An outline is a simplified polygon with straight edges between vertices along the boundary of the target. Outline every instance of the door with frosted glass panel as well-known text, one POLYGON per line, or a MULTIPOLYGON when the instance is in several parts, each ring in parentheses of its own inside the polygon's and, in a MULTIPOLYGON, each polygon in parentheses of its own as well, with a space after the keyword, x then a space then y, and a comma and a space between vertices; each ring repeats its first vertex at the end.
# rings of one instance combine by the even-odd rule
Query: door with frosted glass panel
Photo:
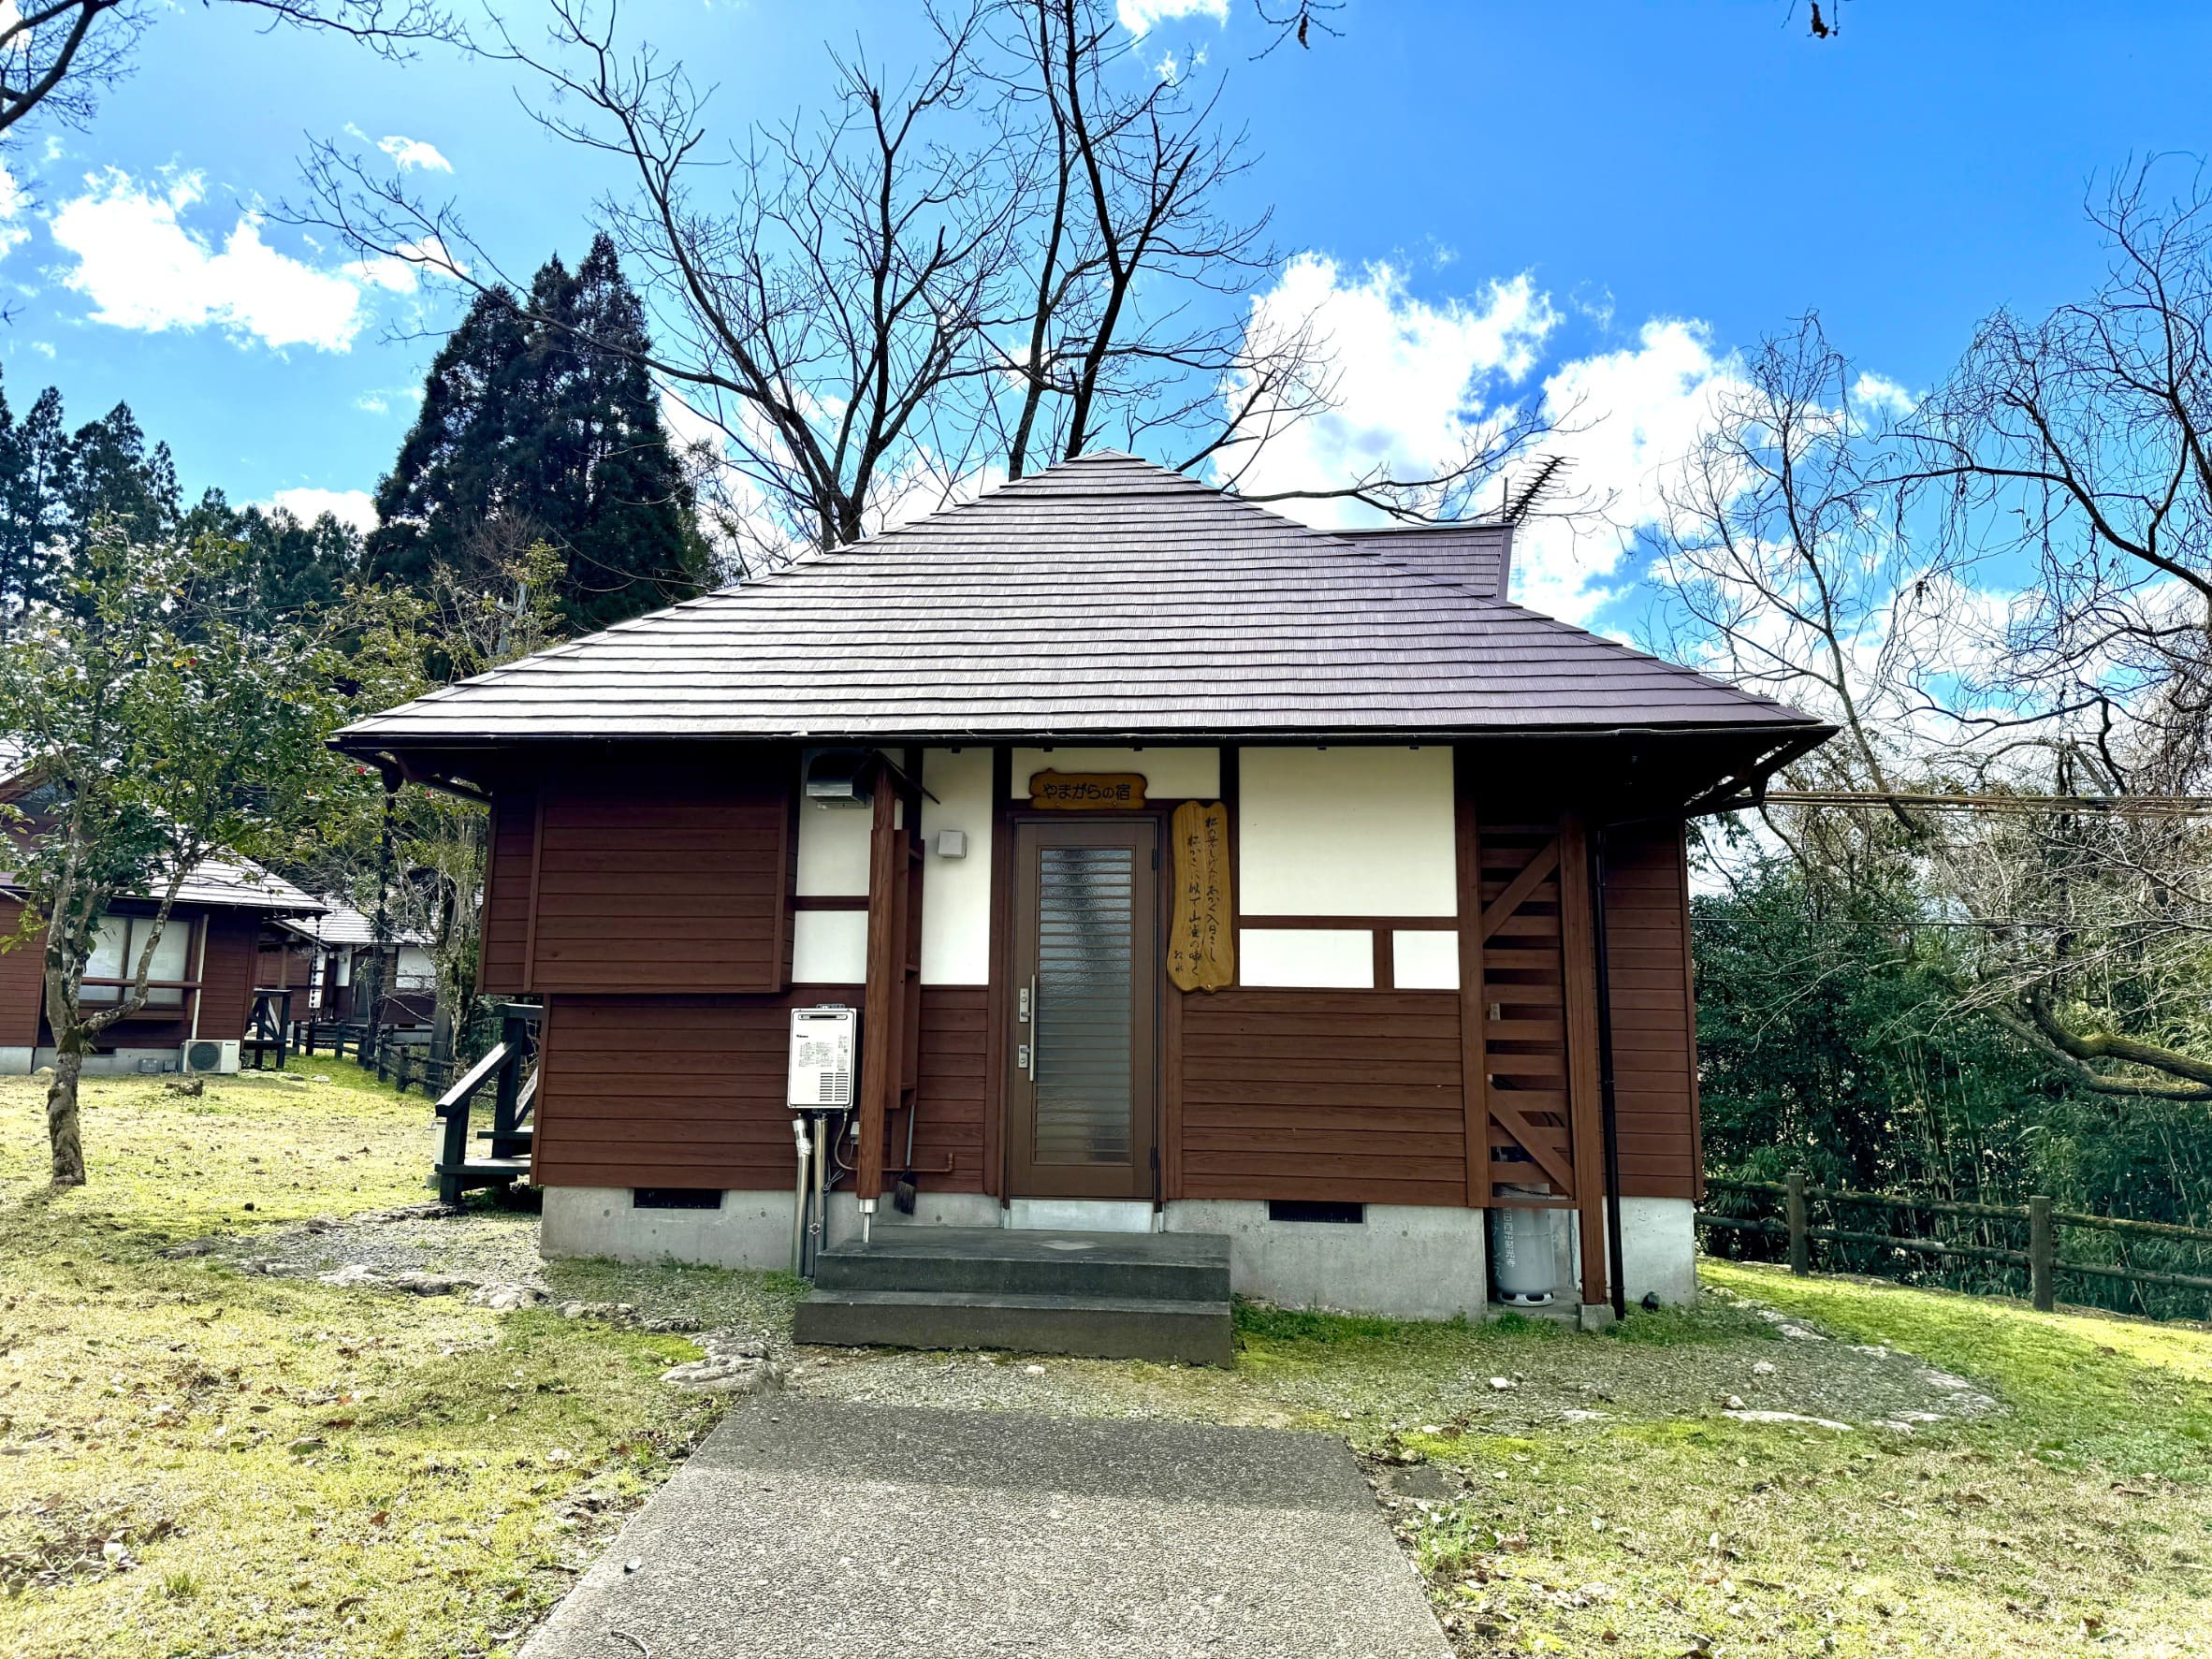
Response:
POLYGON ((1015 916, 1010 1055, 1009 1171, 1012 1196, 1033 1197, 1151 1198, 1156 1105, 1156 1034, 1159 973, 1156 900, 1157 826, 1153 821, 1077 820, 1019 822, 1015 832, 1015 916))

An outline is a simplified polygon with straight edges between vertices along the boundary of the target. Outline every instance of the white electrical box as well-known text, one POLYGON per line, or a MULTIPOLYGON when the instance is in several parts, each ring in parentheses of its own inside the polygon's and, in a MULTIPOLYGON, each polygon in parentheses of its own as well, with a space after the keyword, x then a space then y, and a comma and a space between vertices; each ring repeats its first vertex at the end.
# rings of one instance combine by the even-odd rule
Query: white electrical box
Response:
POLYGON ((853 1080, 856 1068, 857 1011, 850 1007, 822 1006, 793 1011, 789 1068, 788 1105, 796 1110, 838 1111, 850 1109, 853 1100, 853 1080))

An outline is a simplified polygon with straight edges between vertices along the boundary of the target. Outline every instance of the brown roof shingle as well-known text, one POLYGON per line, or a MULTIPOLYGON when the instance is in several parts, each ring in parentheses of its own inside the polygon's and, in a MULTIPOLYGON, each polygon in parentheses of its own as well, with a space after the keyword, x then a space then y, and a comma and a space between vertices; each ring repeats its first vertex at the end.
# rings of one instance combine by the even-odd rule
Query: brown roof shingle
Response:
POLYGON ((1504 540, 1455 526, 1429 543, 1410 533, 1346 538, 1318 531, 1126 455, 1099 454, 1066 462, 900 529, 537 654, 357 722, 339 735, 347 748, 473 746, 487 741, 603 737, 1011 738, 1015 737, 1399 735, 1594 729, 1819 729, 1810 716, 1502 601, 1504 540), (1497 547, 1490 567, 1454 578, 1463 555, 1485 541, 1497 547))

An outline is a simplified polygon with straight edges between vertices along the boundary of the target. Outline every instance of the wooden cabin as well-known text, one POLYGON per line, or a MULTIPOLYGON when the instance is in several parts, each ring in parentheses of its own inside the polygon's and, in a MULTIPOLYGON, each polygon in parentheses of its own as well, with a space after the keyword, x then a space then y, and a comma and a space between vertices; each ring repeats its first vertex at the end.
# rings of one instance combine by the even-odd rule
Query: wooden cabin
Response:
MULTIPOLYGON (((256 1040, 280 1040, 284 976, 300 969, 282 923, 318 911, 320 902, 255 864, 236 857, 204 862, 186 877, 154 949, 145 1007, 110 1026, 83 1069, 88 1075, 189 1070, 236 1071, 256 1040)), ((54 1040, 44 1008, 44 934, 0 953, 0 1074, 22 1075, 53 1062, 54 1040)), ((103 919, 83 985, 86 1004, 119 998, 135 978, 138 958, 159 905, 151 897, 117 901, 103 919)), ((0 878, 0 938, 12 937, 22 917, 23 896, 0 878)))
POLYGON ((1510 525, 1327 534, 1123 455, 1072 460, 902 529, 538 654, 348 727, 340 745, 413 781, 488 801, 493 833, 481 965, 483 991, 543 1003, 534 1157, 548 1251, 780 1267, 791 1261, 794 1144, 786 1084, 791 1011, 835 1004, 861 1010, 860 1070, 832 1227, 883 1244, 930 1228, 1225 1237, 1236 1289, 1284 1302, 1434 1317, 1482 1311, 1493 1301, 1487 1214, 1534 1215, 1567 1305, 1690 1297, 1700 1161, 1683 828, 1690 818, 1754 801, 1771 771, 1830 735, 1809 716, 1509 604, 1510 525), (885 1201, 910 1175, 911 1215, 885 1201))
POLYGON ((410 1030, 429 1027, 435 1017, 437 978, 429 933, 419 929, 393 928, 380 953, 373 919, 338 898, 325 896, 322 913, 288 924, 306 971, 292 982, 302 987, 293 1006, 295 1020, 343 1025, 370 1024, 410 1030), (373 1023, 366 988, 373 983, 386 988, 373 1023))

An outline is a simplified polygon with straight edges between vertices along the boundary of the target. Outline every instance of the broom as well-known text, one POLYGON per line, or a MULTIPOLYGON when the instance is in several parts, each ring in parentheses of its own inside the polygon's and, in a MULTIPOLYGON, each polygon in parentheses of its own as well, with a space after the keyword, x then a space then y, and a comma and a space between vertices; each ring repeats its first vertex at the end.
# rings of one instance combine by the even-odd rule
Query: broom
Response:
POLYGON ((916 1211, 917 1192, 916 1176, 912 1166, 915 1127, 915 1120, 918 1115, 918 1105, 910 1105, 906 1152, 906 1167, 895 1186, 893 1196, 894 1207, 900 1215, 912 1215, 916 1211))

